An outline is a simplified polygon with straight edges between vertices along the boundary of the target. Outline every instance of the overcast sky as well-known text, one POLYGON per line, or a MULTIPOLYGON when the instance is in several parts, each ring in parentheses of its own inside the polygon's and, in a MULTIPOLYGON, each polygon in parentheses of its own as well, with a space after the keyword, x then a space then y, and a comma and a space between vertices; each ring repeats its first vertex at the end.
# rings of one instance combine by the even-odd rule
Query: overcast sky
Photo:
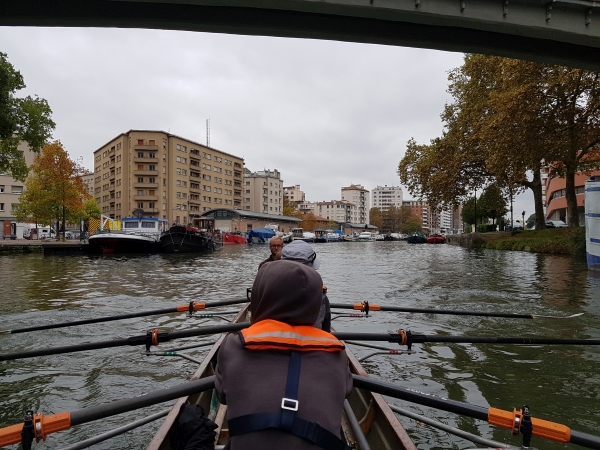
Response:
MULTIPOLYGON (((243 158, 249 170, 278 169, 286 186, 299 184, 310 201, 341 199, 341 186, 360 184, 370 191, 378 185, 400 185, 396 169, 411 136, 422 145, 441 134, 442 124, 439 116, 450 97, 446 92, 448 71, 462 64, 463 54, 418 49, 337 42, 170 31, 105 29, 23 28, 0 27, 0 49, 23 75, 28 88, 18 95, 35 94, 48 100, 57 126, 53 137, 62 142, 72 158, 82 157, 85 166, 93 170, 93 152, 119 134, 132 129, 163 130, 206 145, 206 119, 210 118, 210 146, 243 158)), ((514 212, 533 214, 533 196, 528 192, 516 198, 514 212)), ((412 197, 404 188, 404 199, 412 197)))

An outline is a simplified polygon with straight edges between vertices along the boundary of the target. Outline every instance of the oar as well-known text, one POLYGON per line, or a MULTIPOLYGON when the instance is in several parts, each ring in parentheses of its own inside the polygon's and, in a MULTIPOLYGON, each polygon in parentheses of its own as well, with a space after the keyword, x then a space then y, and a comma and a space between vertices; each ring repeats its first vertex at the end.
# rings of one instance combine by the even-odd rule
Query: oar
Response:
POLYGON ((371 304, 365 300, 365 302, 352 304, 334 303, 329 304, 331 308, 358 310, 365 313, 368 317, 369 311, 393 311, 398 312, 421 313, 443 314, 450 315, 472 316, 489 317, 518 318, 528 319, 541 318, 546 318, 565 319, 577 317, 583 315, 583 313, 574 314, 569 316, 550 316, 530 314, 503 313, 485 312, 438 309, 417 308, 390 306, 386 306, 375 304, 371 304))
MULTIPOLYGON (((519 431, 519 424, 527 422, 527 414, 520 411, 506 411, 492 407, 488 408, 471 405, 466 403, 442 398, 401 387, 391 383, 371 379, 363 376, 353 375, 354 387, 366 389, 384 395, 431 407, 485 421, 497 426, 519 431)), ((533 427, 532 434, 559 442, 575 444, 594 449, 600 449, 600 437, 570 429, 565 425, 531 417, 531 422, 533 427)))
POLYGON ((60 413, 48 416, 41 414, 33 416, 31 421, 14 425, 0 429, 0 448, 21 442, 21 434, 24 425, 32 428, 36 438, 45 440, 48 434, 68 429, 71 427, 149 406, 208 390, 214 389, 214 376, 211 376, 177 385, 169 388, 151 392, 138 397, 119 400, 106 404, 73 411, 60 413))
MULTIPOLYGON (((120 315, 95 318, 47 325, 36 326, 17 329, 0 331, 0 333, 13 334, 52 329, 88 324, 106 322, 146 316, 167 314, 177 312, 187 312, 192 313, 206 308, 213 307, 230 305, 248 302, 248 298, 240 298, 238 299, 210 302, 191 302, 186 305, 180 305, 175 307, 120 315)), ((195 316, 201 318, 213 317, 216 314, 204 314, 195 316)), ((224 312, 218 313, 223 314, 224 312)))
POLYGON ((0 361, 21 359, 39 356, 43 356, 68 353, 91 350, 124 346, 146 345, 147 349, 154 345, 174 339, 207 335, 236 331, 240 330, 249 326, 249 322, 236 323, 199 328, 187 330, 167 332, 160 332, 157 330, 153 330, 142 336, 134 336, 129 338, 59 347, 36 350, 32 351, 0 355, 0 361))
MULTIPOLYGON (((33 357, 68 353, 114 347, 125 346, 146 345, 146 352, 152 346, 175 339, 238 331, 249 326, 249 321, 230 324, 213 326, 179 331, 161 332, 157 329, 149 331, 146 335, 114 340, 43 349, 26 352, 4 354, 0 354, 0 361, 23 359, 33 357)), ((408 346, 408 351, 414 343, 434 342, 445 343, 481 343, 504 344, 543 345, 600 345, 600 339, 565 339, 484 337, 421 335, 413 334, 409 331, 400 330, 396 333, 367 333, 337 332, 331 333, 340 340, 385 341, 408 346)))
POLYGON ((407 346, 409 350, 414 343, 436 342, 441 343, 477 343, 500 344, 544 345, 600 345, 600 339, 566 339, 544 338, 508 337, 482 337, 460 336, 450 336, 428 335, 412 334, 410 331, 398 330, 398 332, 386 334, 382 333, 369 333, 337 332, 331 333, 340 340, 385 341, 407 346))

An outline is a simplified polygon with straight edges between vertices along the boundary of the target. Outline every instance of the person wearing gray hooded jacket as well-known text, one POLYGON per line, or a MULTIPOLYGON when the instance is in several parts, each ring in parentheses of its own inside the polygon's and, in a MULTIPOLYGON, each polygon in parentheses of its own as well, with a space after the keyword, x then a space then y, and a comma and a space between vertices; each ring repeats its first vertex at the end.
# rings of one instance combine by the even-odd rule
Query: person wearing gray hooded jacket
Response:
POLYGON ((296 262, 286 261, 275 261, 264 265, 259 271, 253 285, 250 307, 252 326, 235 334, 229 334, 221 345, 215 370, 215 385, 220 401, 228 405, 227 414, 231 439, 225 447, 232 450, 295 450, 344 449, 346 444, 340 439, 341 422, 344 400, 353 387, 344 345, 332 335, 313 326, 318 317, 322 296, 322 279, 316 271, 296 262), (306 435, 306 429, 314 430, 306 435))

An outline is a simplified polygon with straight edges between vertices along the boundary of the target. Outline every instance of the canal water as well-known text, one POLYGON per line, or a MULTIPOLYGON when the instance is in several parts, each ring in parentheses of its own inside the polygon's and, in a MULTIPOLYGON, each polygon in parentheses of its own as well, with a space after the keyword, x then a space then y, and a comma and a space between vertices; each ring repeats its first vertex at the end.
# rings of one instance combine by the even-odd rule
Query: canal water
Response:
MULTIPOLYGON (((475 251, 447 245, 408 245, 404 242, 314 244, 321 262, 320 271, 332 303, 368 302, 411 307, 522 313, 554 316, 585 315, 569 319, 508 319, 422 314, 374 312, 367 318, 338 317, 333 323, 338 331, 393 332, 399 328, 422 334, 511 337, 600 339, 600 276, 588 272, 585 263, 566 257, 489 250, 475 251)), ((172 307, 194 301, 215 301, 243 297, 256 275, 258 263, 269 255, 267 246, 226 246, 222 252, 210 255, 96 256, 66 256, 16 255, 0 257, 0 330, 172 307)), ((447 344, 415 344, 415 355, 377 355, 362 363, 372 376, 412 389, 486 407, 491 406, 508 410, 528 404, 533 416, 565 424, 579 431, 600 435, 600 351, 598 347, 447 344)), ((180 358, 144 356, 142 347, 122 347, 110 349, 0 362, 0 427, 20 422, 28 409, 51 414, 85 408, 182 383, 195 372, 195 364, 180 358)), ((188 318, 182 313, 21 334, 0 334, 0 354, 144 335, 148 329, 179 330, 200 325, 225 323, 223 319, 188 318)), ((46 442, 34 445, 37 449, 57 449, 167 408, 166 403, 51 435, 46 442)), ((519 444, 508 432, 468 418, 392 399, 391 403, 484 437, 519 444)), ((420 449, 466 449, 476 447, 468 442, 409 419, 400 419, 420 449)), ((92 448, 117 450, 144 449, 159 425, 157 421, 92 448)), ((213 336, 161 344, 159 351, 199 341, 212 341, 213 336)), ((534 438, 533 445, 540 449, 562 449, 568 446, 534 438)), ((360 358, 374 350, 353 346, 349 347, 360 358)), ((187 353, 201 360, 204 349, 198 349, 187 353)))

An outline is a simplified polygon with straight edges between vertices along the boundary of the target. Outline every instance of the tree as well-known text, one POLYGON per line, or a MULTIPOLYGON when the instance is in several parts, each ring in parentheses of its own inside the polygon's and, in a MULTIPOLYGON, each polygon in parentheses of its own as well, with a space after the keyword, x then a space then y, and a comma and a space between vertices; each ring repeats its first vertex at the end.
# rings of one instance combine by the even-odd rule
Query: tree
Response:
POLYGON ((477 219, 481 220, 479 209, 477 211, 477 217, 475 211, 476 205, 476 201, 475 197, 472 197, 466 201, 463 206, 461 213, 462 222, 470 224, 474 224, 477 219))
POLYGON ((410 215, 407 219, 401 226, 401 232, 405 234, 409 234, 415 232, 422 231, 422 222, 419 217, 415 215, 410 215))
POLYGON ((9 62, 5 53, 0 52, 0 173, 10 173, 13 178, 25 182, 28 172, 24 157, 18 149, 18 145, 22 141, 28 142, 31 151, 38 152, 51 137, 51 133, 56 124, 51 120, 52 112, 46 100, 41 98, 28 96, 24 98, 15 97, 16 92, 26 87, 23 77, 9 62))
POLYGON ((383 229, 383 213, 380 208, 374 207, 372 207, 369 211, 370 223, 375 226, 379 229, 383 229))
POLYGON ((486 188, 480 198, 477 205, 479 216, 479 208, 481 208, 481 216, 492 220, 495 225, 496 220, 503 216, 507 211, 506 206, 507 200, 499 186, 496 184, 492 184, 486 188))
MULTIPOLYGON (((54 218, 60 218, 62 222, 63 239, 67 219, 84 217, 86 213, 84 201, 91 198, 84 184, 81 176, 85 173, 85 169, 77 162, 71 160, 60 142, 57 141, 44 146, 40 154, 36 156, 31 167, 31 173, 26 182, 25 192, 20 197, 20 203, 17 209, 17 220, 31 219, 44 224, 51 224, 54 218)), ((94 202, 86 206, 93 210, 94 202)))
POLYGON ((294 216, 294 212, 296 211, 296 204, 293 202, 288 201, 288 197, 284 195, 283 198, 283 209, 282 214, 285 216, 294 216))
POLYGON ((307 213, 302 216, 302 222, 300 222, 299 227, 300 227, 307 231, 312 231, 318 228, 318 222, 314 214, 312 213, 307 213))

